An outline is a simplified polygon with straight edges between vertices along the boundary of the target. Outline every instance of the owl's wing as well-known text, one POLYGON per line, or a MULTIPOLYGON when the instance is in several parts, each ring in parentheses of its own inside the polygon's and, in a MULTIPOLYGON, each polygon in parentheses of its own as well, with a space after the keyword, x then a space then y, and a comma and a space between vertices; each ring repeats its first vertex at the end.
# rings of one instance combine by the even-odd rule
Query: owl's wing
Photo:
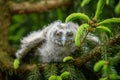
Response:
POLYGON ((89 33, 86 39, 90 42, 90 43, 95 45, 100 44, 100 40, 99 37, 98 37, 95 35, 91 33, 89 33))
POLYGON ((21 40, 21 44, 20 49, 17 50, 16 54, 15 54, 18 59, 22 58, 24 56, 30 51, 32 50, 30 49, 32 49, 38 46, 38 45, 41 46, 39 45, 44 45, 44 42, 48 40, 45 40, 49 38, 45 38, 50 36, 46 36, 48 32, 52 29, 54 29, 51 27, 54 27, 61 23, 61 21, 55 21, 55 22, 50 24, 42 30, 40 31, 41 30, 33 32, 26 37, 25 37, 21 40))
POLYGON ((39 31, 41 30, 30 33, 27 37, 25 37, 21 40, 21 44, 20 49, 19 48, 15 54, 18 59, 20 59, 26 55, 29 51, 35 47, 37 47, 39 45, 40 46, 41 44, 42 46, 46 38, 46 34, 49 29, 49 27, 44 28, 42 31, 39 31))
POLYGON ((100 44, 100 40, 99 37, 98 37, 95 35, 91 33, 89 33, 86 38, 86 39, 81 48, 82 50, 82 52, 87 53, 96 46, 100 44))

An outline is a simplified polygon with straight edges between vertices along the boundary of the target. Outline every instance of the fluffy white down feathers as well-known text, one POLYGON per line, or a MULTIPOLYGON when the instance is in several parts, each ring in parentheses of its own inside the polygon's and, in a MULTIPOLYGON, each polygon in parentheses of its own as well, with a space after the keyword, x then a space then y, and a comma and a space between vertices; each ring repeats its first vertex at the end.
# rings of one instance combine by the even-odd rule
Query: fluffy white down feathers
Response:
MULTIPOLYGON (((76 50, 76 47, 74 43, 74 39, 76 34, 77 28, 80 27, 76 24, 72 22, 67 23, 63 23, 60 21, 56 21, 52 23, 46 27, 42 30, 35 31, 31 33, 26 37, 25 37, 21 40, 21 44, 20 49, 17 50, 16 54, 15 54, 17 58, 21 59, 22 58, 27 54, 29 54, 30 51, 35 47, 37 48, 35 52, 34 53, 34 54, 39 56, 39 62, 61 62, 63 58, 69 55, 76 50)), ((96 43, 99 43, 99 41, 98 37, 95 36, 90 34, 91 35, 88 35, 87 39, 92 41, 96 43)))

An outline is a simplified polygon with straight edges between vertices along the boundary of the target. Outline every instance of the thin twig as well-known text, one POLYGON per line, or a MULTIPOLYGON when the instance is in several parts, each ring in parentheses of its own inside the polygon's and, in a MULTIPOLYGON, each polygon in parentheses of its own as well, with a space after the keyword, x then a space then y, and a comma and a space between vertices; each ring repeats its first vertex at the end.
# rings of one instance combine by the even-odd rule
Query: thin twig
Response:
POLYGON ((88 29, 86 33, 83 37, 81 41, 81 46, 85 40, 87 36, 91 31, 91 29, 88 29))

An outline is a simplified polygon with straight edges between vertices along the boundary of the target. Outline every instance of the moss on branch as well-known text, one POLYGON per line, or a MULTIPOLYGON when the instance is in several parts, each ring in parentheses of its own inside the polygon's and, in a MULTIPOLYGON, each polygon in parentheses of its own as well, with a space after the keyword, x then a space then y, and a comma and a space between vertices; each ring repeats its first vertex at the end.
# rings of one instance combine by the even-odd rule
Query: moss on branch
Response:
POLYGON ((13 72, 14 71, 13 66, 13 59, 5 52, 0 49, 0 68, 2 71, 13 72))

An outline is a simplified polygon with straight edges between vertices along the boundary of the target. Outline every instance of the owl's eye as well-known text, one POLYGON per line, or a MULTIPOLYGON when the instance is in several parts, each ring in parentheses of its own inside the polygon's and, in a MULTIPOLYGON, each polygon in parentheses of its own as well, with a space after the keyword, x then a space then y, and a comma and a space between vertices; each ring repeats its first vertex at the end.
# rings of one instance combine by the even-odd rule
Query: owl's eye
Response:
POLYGON ((61 36, 62 34, 62 32, 56 32, 55 35, 57 36, 61 36))
POLYGON ((67 32, 67 36, 69 37, 72 37, 73 35, 73 33, 71 32, 67 32))

